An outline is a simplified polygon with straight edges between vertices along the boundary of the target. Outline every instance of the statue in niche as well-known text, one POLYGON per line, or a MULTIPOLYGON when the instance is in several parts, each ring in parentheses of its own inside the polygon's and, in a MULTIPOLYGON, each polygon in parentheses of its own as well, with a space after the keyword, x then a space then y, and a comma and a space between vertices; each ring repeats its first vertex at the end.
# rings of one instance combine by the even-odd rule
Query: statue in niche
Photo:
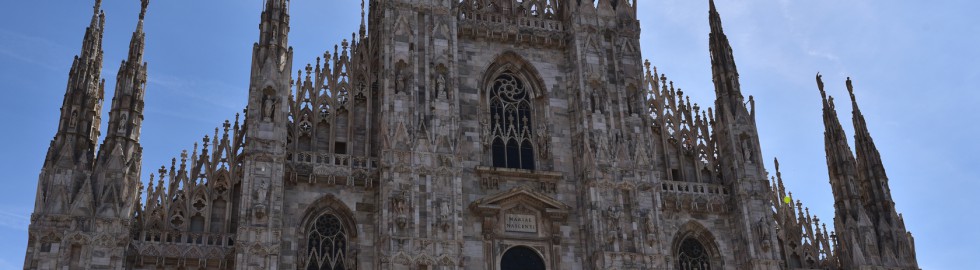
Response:
POLYGON ((407 225, 409 208, 407 194, 395 194, 391 199, 392 208, 394 213, 396 226, 400 229, 404 229, 407 225))
POLYGON ((263 121, 272 121, 274 114, 275 108, 277 101, 273 95, 267 93, 263 95, 262 102, 262 117, 263 121))
POLYGON ((647 232, 647 239, 648 243, 652 246, 655 245, 657 237, 656 234, 656 229, 655 218, 652 212, 652 210, 649 214, 648 212, 645 222, 645 224, 647 232))
POLYGON ((771 227, 769 223, 764 219, 760 219, 756 224, 756 232, 760 239, 759 240, 761 245, 764 250, 768 250, 771 244, 770 241, 771 236, 769 230, 771 227))
POLYGON ((450 212, 449 205, 447 200, 443 200, 439 202, 439 213, 441 218, 449 218, 449 217, 451 213, 450 212))
POLYGON ((128 119, 128 115, 124 113, 122 115, 121 113, 121 118, 119 123, 118 130, 119 133, 124 133, 126 130, 127 123, 128 119))
POLYGON ((408 77, 407 71, 405 71, 405 68, 400 68, 396 71, 395 86, 395 93, 406 92, 408 91, 409 78, 408 77))
POLYGON ((443 231, 448 231, 450 224, 451 211, 450 209, 448 200, 444 199, 438 202, 438 212, 439 216, 438 225, 443 231))
POLYGON ((258 182, 256 186, 256 201, 260 203, 262 203, 266 201, 269 188, 269 183, 268 179, 261 178, 258 182))
POLYGON ((437 76, 436 81, 436 85, 437 97, 440 98, 444 99, 448 99, 449 95, 446 83, 445 75, 441 74, 437 76))
POLYGON ((743 137, 741 141, 742 141, 741 145, 743 157, 746 163, 754 163, 753 158, 752 144, 751 143, 747 137, 743 137))
POLYGON ((545 125, 540 126, 542 127, 537 128, 536 133, 536 138, 538 141, 538 153, 541 158, 546 159, 549 157, 548 153, 551 139, 548 135, 545 129, 545 125))
POLYGON ((490 125, 490 121, 488 116, 485 116, 480 118, 480 124, 482 128, 483 134, 483 143, 485 147, 489 147, 493 139, 492 137, 490 125))
POLYGON ((71 114, 69 122, 69 126, 70 128, 74 128, 75 127, 77 123, 78 115, 77 110, 73 110, 71 114))

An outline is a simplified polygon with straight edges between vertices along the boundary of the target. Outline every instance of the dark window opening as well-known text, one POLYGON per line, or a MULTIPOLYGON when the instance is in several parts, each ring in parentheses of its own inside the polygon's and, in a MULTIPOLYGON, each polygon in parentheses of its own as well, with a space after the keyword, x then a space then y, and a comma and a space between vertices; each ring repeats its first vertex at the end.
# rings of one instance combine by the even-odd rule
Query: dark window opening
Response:
POLYGON ((347 155, 347 144, 344 142, 335 142, 334 151, 335 154, 347 155))
POLYGON ((546 268, 543 258, 536 252, 530 248, 521 246, 509 249, 503 256, 501 260, 501 270, 545 270, 546 268))

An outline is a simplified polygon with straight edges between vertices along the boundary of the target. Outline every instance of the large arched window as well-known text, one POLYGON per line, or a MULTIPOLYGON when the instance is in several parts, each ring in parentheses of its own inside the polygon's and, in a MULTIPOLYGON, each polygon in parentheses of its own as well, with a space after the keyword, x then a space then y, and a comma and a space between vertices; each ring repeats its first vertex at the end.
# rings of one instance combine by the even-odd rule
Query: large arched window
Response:
POLYGON ((678 263, 678 270, 710 270, 710 258, 704 246, 698 241, 690 238, 683 241, 677 255, 678 263))
POLYGON ((533 141, 533 134, 531 98, 531 91, 521 79, 512 73, 504 72, 497 77, 490 86, 489 93, 490 132, 492 140, 491 148, 494 167, 511 168, 531 170, 535 169, 533 141))
POLYGON ((530 248, 522 246, 518 246, 510 249, 504 253, 501 259, 500 269, 505 270, 545 270, 546 268, 544 261, 539 254, 530 248))
POLYGON ((348 248, 348 235, 340 219, 333 214, 325 213, 318 217, 309 229, 307 251, 308 258, 306 270, 342 270, 353 269, 351 262, 347 262, 348 248))

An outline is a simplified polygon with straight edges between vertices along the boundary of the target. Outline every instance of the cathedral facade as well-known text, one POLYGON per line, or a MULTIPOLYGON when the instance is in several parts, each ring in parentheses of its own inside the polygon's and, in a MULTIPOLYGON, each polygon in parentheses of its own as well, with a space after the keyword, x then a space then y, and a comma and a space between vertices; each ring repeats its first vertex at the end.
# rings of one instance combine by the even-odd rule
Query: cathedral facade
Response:
POLYGON ((310 64, 295 67, 289 41, 289 0, 263 0, 259 38, 254 45, 247 108, 154 173, 143 185, 140 136, 148 71, 143 58, 145 0, 127 58, 119 68, 106 131, 100 130, 105 81, 101 78, 104 16, 98 0, 80 52, 73 62, 59 124, 40 174, 24 269, 686 269, 918 269, 913 240, 893 205, 884 168, 857 105, 850 79, 846 85, 854 102, 855 156, 818 74, 818 90, 823 96, 827 160, 836 208, 831 231, 787 195, 777 165, 775 178, 766 171, 755 121, 754 99, 742 95, 733 54, 713 2, 709 0, 710 54, 716 97, 714 108, 698 106, 641 57, 636 0, 369 0, 358 33, 310 64))

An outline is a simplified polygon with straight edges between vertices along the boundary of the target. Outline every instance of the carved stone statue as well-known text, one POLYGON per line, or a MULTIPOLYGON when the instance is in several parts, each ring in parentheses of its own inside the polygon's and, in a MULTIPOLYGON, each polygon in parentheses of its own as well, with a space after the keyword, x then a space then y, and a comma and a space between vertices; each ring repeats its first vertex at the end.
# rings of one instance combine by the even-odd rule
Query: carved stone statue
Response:
POLYGON ((76 110, 73 110, 70 117, 69 126, 70 128, 74 128, 76 125, 77 124, 78 114, 76 110))
POLYGON ((262 117, 263 121, 272 121, 274 116, 275 107, 277 102, 276 98, 268 94, 264 94, 262 102, 262 117))
POLYGON ((269 188, 269 184, 268 179, 259 179, 259 181, 256 186, 256 201, 260 203, 262 203, 266 201, 269 188))
POLYGON ((119 122, 119 126, 117 127, 117 131, 120 133, 122 133, 126 131, 126 128, 128 119, 128 115, 124 113, 125 114, 121 114, 121 118, 119 122))
POLYGON ((436 86, 437 94, 438 98, 444 99, 448 99, 449 95, 446 83, 445 75, 441 74, 437 76, 436 81, 436 86))
POLYGON ((751 143, 748 138, 743 138, 741 147, 743 152, 743 157, 746 163, 754 163, 753 158, 753 152, 751 147, 751 143))

